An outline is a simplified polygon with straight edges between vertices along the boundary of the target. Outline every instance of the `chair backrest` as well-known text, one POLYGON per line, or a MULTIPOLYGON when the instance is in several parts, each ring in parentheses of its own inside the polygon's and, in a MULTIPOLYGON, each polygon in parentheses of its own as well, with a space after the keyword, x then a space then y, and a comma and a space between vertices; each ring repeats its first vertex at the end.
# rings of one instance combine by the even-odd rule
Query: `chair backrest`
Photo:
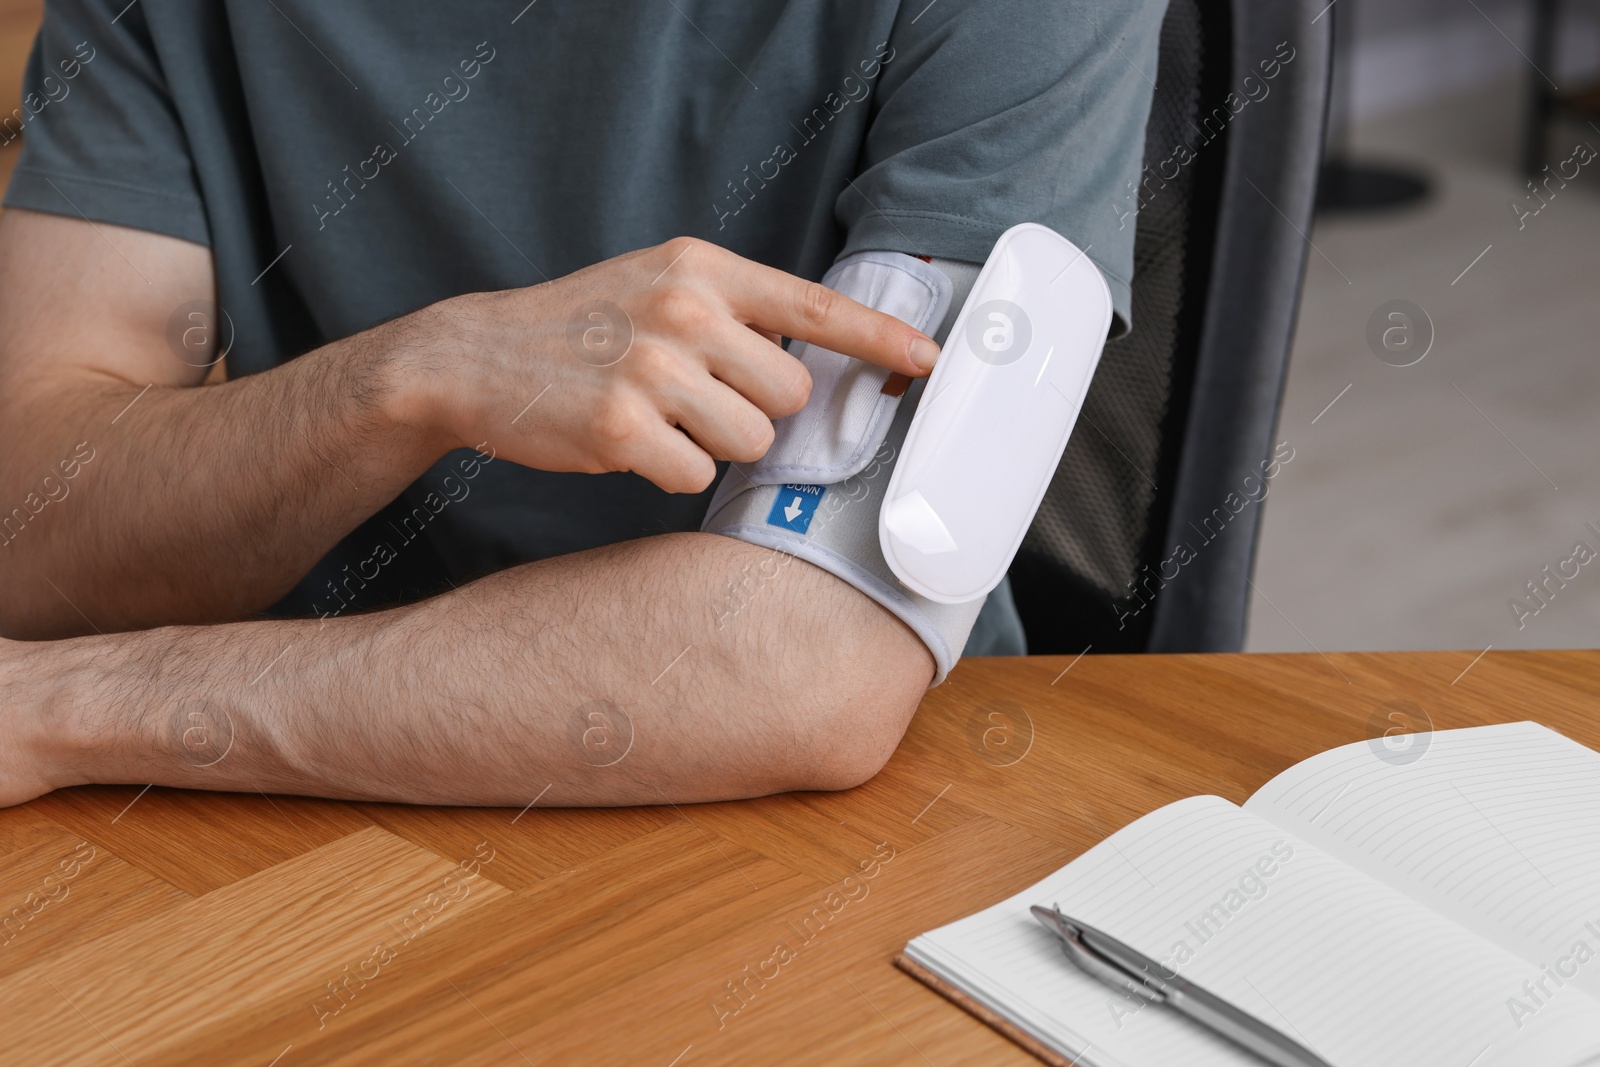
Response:
POLYGON ((1147 131, 1136 231, 1132 334, 1108 343, 1070 443, 1010 573, 1031 653, 1226 651, 1242 648, 1260 504, 1270 485, 1277 415, 1305 263, 1326 116, 1330 52, 1325 0, 1171 0, 1162 30, 1157 84, 1147 131))

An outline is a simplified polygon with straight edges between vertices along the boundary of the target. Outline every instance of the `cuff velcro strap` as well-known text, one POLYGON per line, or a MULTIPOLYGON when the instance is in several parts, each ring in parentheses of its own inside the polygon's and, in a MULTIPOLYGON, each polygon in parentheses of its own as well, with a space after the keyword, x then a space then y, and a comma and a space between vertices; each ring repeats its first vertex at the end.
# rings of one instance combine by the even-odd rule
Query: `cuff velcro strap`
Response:
MULTIPOLYGON (((952 605, 938 604, 906 588, 888 567, 879 545, 878 518, 892 471, 924 384, 915 380, 900 398, 883 390, 889 371, 806 343, 794 350, 813 376, 813 389, 805 410, 776 423, 774 444, 756 464, 732 464, 715 494, 701 529, 796 555, 846 581, 902 619, 926 645, 936 664, 933 685, 941 682, 958 659, 985 599, 952 605)), ((939 268, 900 253, 866 252, 843 259, 823 278, 823 283, 866 305, 885 311, 935 337, 952 301, 951 279, 939 268)))
MULTIPOLYGON (((790 351, 806 367, 813 384, 806 408, 774 423, 774 442, 763 457, 754 463, 734 465, 724 479, 707 512, 713 515, 732 493, 754 486, 786 483, 835 484, 863 470, 875 455, 901 402, 900 390, 884 391, 890 371, 807 342, 794 342, 790 351)), ((835 264, 821 280, 824 285, 877 310, 890 314, 931 336, 943 320, 951 302, 951 282, 939 268, 904 254, 874 251, 855 254, 835 264)))

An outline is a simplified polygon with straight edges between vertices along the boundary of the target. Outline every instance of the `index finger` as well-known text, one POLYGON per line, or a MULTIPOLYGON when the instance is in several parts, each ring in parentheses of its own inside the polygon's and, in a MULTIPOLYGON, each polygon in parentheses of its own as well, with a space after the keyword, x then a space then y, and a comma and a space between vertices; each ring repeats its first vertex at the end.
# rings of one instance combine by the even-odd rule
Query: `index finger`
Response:
POLYGON ((731 254, 728 269, 716 278, 730 312, 743 323, 817 345, 915 378, 929 374, 941 349, 930 337, 891 315, 872 309, 827 287, 731 254))

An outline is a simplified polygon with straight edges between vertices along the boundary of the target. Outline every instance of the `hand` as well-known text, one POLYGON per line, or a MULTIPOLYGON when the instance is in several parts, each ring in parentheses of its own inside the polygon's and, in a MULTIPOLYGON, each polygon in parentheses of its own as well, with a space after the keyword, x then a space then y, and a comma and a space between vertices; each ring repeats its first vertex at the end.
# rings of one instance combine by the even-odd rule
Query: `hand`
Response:
POLYGON ((557 280, 524 289, 452 298, 391 325, 399 330, 392 360, 401 370, 400 419, 439 435, 446 447, 491 445, 500 456, 537 469, 594 473, 631 469, 670 492, 698 492, 711 484, 717 459, 752 461, 764 454, 774 438, 771 421, 802 409, 812 384, 804 366, 779 347, 783 336, 809 341, 916 378, 928 374, 939 349, 924 333, 822 286, 756 263, 700 239, 678 239, 613 258, 557 280))

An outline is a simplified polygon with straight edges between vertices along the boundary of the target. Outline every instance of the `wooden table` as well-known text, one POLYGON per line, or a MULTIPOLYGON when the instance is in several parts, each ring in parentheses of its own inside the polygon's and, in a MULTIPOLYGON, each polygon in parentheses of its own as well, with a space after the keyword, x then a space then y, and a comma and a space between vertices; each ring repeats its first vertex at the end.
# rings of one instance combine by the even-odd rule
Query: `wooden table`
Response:
POLYGON ((1600 748, 1600 652, 1492 653, 1464 653, 1051 658, 967 660, 925 702, 887 770, 851 793, 786 795, 735 804, 592 811, 416 808, 121 787, 73 788, 0 813, 0 907, 22 909, 0 923, 0 1062, 21 1064, 241 1064, 282 1067, 319 1063, 617 1064, 698 1067, 705 1064, 1035 1064, 1029 1056, 890 965, 908 938, 992 903, 1042 877, 1134 817, 1184 796, 1210 791, 1239 802, 1274 773, 1324 748, 1381 734, 1390 715, 1443 728, 1533 718, 1600 748))

